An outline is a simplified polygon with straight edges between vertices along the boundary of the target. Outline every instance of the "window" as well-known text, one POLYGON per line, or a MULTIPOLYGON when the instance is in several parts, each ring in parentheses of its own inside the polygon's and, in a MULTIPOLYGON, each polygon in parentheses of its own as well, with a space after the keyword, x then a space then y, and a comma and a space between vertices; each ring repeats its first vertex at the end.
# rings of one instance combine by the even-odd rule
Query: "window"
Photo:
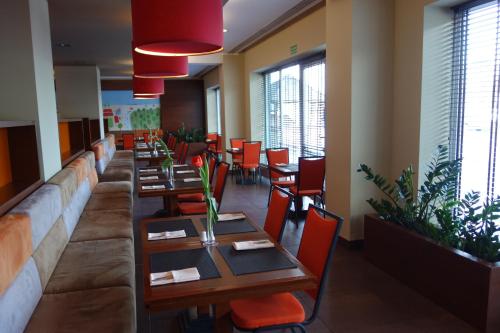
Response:
POLYGON ((325 143, 325 60, 323 56, 319 59, 310 60, 271 71, 264 74, 265 106, 265 143, 267 148, 285 147, 289 148, 290 161, 296 163, 299 156, 311 156, 324 155, 325 143))
POLYGON ((216 88, 214 89, 215 95, 215 103, 216 117, 217 133, 220 134, 221 134, 222 130, 221 121, 221 103, 220 88, 216 88))
POLYGON ((500 58, 499 29, 499 5, 496 1, 475 1, 456 8, 454 28, 453 95, 452 99, 451 144, 452 151, 456 158, 463 158, 463 163, 460 184, 460 192, 462 196, 471 190, 480 191, 483 200, 500 195, 500 186, 496 166, 496 158, 500 152, 500 139, 498 134, 500 58))

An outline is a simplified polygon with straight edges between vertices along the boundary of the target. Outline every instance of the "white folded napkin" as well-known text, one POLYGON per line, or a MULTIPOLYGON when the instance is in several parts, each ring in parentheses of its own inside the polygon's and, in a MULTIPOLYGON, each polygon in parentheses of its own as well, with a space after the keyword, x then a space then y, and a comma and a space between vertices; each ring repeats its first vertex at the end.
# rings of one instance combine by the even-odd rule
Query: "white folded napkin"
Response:
POLYGON ((287 168, 281 168, 281 170, 287 172, 291 172, 291 170, 287 168))
POLYGON ((139 178, 141 179, 139 180, 157 180, 160 178, 157 176, 144 176, 139 178))
POLYGON ((141 173, 156 172, 159 170, 157 169, 156 169, 152 168, 154 169, 140 169, 139 172, 141 173))
POLYGON ((284 163, 277 163, 274 165, 279 166, 284 166, 288 164, 284 163))
POLYGON ((242 149, 241 148, 230 148, 234 151, 238 151, 242 149))
POLYGON ((181 167, 186 167, 189 165, 185 164, 176 164, 178 165, 173 165, 174 168, 181 167))
POLYGON ((167 284, 185 282, 198 280, 200 279, 200 275, 196 267, 189 268, 180 270, 174 270, 167 272, 151 273, 150 276, 151 286, 155 286, 167 284))
POLYGON ((156 233, 148 233, 148 240, 160 240, 169 239, 182 238, 186 237, 186 235, 185 230, 176 230, 174 231, 168 231, 156 233))
POLYGON ((186 178, 183 180, 185 183, 190 182, 196 182, 201 181, 201 178, 186 178))
POLYGON ((138 156, 143 157, 150 157, 151 155, 151 153, 138 153, 138 156))
POLYGON ((165 189, 165 185, 143 185, 142 188, 144 190, 150 190, 161 189, 165 189))
POLYGON ((182 170, 175 172, 178 174, 184 174, 195 173, 195 171, 193 170, 182 170))
POLYGON ((226 213, 224 214, 218 214, 218 221, 222 222, 223 221, 228 221, 245 219, 246 217, 244 213, 226 213))
POLYGON ((275 246, 274 243, 268 240, 257 240, 253 241, 247 241, 233 242, 232 244, 234 249, 237 250, 251 250, 256 249, 271 248, 275 246))

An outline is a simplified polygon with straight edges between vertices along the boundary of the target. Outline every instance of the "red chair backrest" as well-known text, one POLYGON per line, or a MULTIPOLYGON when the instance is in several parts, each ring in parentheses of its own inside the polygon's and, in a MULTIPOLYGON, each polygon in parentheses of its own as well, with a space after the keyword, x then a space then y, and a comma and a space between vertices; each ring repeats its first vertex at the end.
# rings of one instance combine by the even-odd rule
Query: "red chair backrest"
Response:
POLYGON ((188 151, 189 147, 189 144, 185 142, 182 142, 181 144, 181 148, 180 155, 178 159, 178 163, 181 164, 185 164, 188 151))
POLYGON ((221 162, 218 167, 215 187, 213 192, 213 196, 217 202, 218 204, 218 208, 220 208, 221 203, 226 181, 229 168, 229 164, 225 162, 221 162))
POLYGON ((231 138, 230 141, 231 148, 237 148, 242 149, 243 147, 243 143, 246 142, 246 139, 242 138, 231 138))
POLYGON ((149 132, 145 132, 143 133, 144 141, 148 143, 149 141, 149 132))
POLYGON ((183 143, 185 142, 178 142, 180 143, 176 144, 175 149, 174 147, 175 158, 178 159, 181 157, 181 153, 183 148, 183 143))
MULTIPOLYGON (((269 148, 267 149, 266 150, 266 155, 268 162, 269 165, 275 165, 279 163, 288 164, 289 164, 289 153, 288 148, 269 148)), ((272 178, 276 178, 283 177, 278 173, 274 171, 270 171, 270 177, 272 178)))
POLYGON ((217 135, 217 140, 216 153, 222 153, 222 137, 221 135, 217 135))
MULTIPOLYGON (((206 137, 207 140, 213 141, 217 140, 218 133, 208 133, 206 137)), ((217 144, 216 143, 212 143, 208 145, 208 150, 215 151, 217 144)))
POLYGON ((134 134, 128 133, 124 133, 122 136, 123 142, 123 146, 125 150, 129 150, 134 149, 134 134))
POLYGON ((170 150, 175 150, 177 143, 177 138, 174 136, 172 136, 171 143, 169 147, 170 150))
POLYGON ((209 164, 209 182, 212 183, 213 178, 215 170, 216 164, 216 159, 213 157, 211 157, 208 162, 209 164))
POLYGON ((306 291, 316 300, 319 294, 318 292, 322 287, 333 253, 342 223, 343 219, 311 205, 308 211, 298 252, 297 259, 315 275, 320 281, 318 288, 306 291), (318 211, 322 212, 321 216, 318 211))
POLYGON ((297 185, 298 183, 298 191, 309 190, 323 190, 325 176, 326 160, 324 156, 318 157, 299 157, 299 171, 297 185))
POLYGON ((254 141, 250 142, 244 142, 243 145, 243 164, 256 164, 256 165, 260 164, 260 160, 261 142, 259 141, 254 141))
POLYGON ((287 219, 292 199, 292 195, 284 190, 277 187, 273 187, 270 202, 265 221, 264 229, 276 242, 280 243, 281 241, 284 229, 287 219))

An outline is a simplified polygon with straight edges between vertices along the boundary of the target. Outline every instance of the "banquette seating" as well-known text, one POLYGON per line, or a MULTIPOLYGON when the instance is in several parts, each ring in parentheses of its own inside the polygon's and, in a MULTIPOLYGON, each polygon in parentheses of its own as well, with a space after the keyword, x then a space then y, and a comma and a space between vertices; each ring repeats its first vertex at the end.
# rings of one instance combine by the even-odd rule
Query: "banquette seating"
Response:
POLYGON ((99 179, 102 182, 127 181, 133 182, 134 166, 134 153, 130 150, 116 150, 115 139, 113 134, 108 134, 106 138, 97 143, 92 146, 95 155, 96 163, 96 168, 99 179))
POLYGON ((136 332, 135 303, 135 286, 132 213, 132 186, 130 181, 98 182, 93 152, 86 152, 61 171, 7 214, 0 218, 0 333, 33 332, 136 332))

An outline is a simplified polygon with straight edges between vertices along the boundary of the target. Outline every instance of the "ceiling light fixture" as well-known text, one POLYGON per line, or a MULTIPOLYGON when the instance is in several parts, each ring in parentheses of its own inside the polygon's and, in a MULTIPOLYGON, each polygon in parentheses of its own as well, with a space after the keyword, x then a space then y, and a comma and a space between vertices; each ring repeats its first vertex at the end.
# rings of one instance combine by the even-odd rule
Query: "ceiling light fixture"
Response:
POLYGON ((223 31, 224 33, 228 32, 228 29, 224 28, 223 31))
POLYGON ((223 49, 223 33, 222 0, 201 0, 179 1, 152 0, 148 1, 140 0, 132 0, 132 21, 133 39, 136 44, 135 50, 140 53, 157 56, 182 56, 208 54, 218 52, 223 49))
POLYGON ((183 56, 175 57, 157 57, 136 52, 132 48, 133 58, 133 69, 135 77, 144 78, 174 78, 185 77, 189 75, 188 62, 188 57, 183 56))
POLYGON ((155 78, 145 78, 133 77, 133 91, 134 95, 140 96, 144 96, 159 95, 164 94, 164 80, 155 78))

